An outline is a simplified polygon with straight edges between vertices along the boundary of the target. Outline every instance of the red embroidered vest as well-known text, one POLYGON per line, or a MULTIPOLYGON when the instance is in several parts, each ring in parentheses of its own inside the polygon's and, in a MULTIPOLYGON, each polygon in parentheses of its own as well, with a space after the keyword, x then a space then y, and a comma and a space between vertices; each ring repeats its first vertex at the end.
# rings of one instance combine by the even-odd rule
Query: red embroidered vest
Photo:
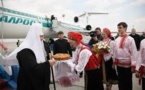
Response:
POLYGON ((85 70, 92 70, 98 68, 100 65, 100 63, 98 59, 94 53, 87 47, 82 47, 78 55, 79 55, 82 50, 85 49, 89 49, 87 50, 91 51, 92 55, 91 55, 87 64, 85 68, 85 70))

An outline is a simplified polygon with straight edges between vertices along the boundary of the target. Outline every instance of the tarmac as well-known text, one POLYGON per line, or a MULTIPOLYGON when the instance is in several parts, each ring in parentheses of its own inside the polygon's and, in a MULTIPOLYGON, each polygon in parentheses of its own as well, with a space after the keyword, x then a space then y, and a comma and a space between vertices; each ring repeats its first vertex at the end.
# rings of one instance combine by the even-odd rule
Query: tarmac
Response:
MULTIPOLYGON (((80 81, 73 84, 73 86, 69 87, 63 87, 58 84, 57 81, 55 82, 56 86, 56 90, 84 90, 84 77, 79 79, 81 80, 80 81)), ((140 85, 138 85, 138 80, 133 73, 133 90, 142 90, 140 85)), ((4 43, 7 47, 8 45, 8 54, 14 50, 17 46, 16 47, 16 43, 14 43, 8 42, 10 43, 6 42, 8 43, 4 43)), ((118 87, 118 85, 113 85, 112 88, 112 90, 119 90, 118 87)), ((50 90, 54 90, 53 84, 50 84, 50 90)), ((104 85, 104 90, 105 90, 105 83, 104 85)), ((0 49, 0 53, 2 50, 3 49, 0 49)))
MULTIPOLYGON (((74 84, 72 85, 74 86, 68 87, 64 87, 60 86, 56 81, 55 85, 56 83, 56 90, 85 90, 84 85, 84 77, 79 79, 81 80, 80 81, 74 84)), ((133 76, 133 90, 142 90, 140 85, 138 85, 138 80, 135 76, 134 74, 133 76)), ((118 87, 118 85, 113 85, 112 88, 112 90, 119 90, 118 87)), ((53 84, 50 84, 50 90, 54 90, 53 84)), ((104 90, 105 90, 106 86, 104 83, 104 90)))

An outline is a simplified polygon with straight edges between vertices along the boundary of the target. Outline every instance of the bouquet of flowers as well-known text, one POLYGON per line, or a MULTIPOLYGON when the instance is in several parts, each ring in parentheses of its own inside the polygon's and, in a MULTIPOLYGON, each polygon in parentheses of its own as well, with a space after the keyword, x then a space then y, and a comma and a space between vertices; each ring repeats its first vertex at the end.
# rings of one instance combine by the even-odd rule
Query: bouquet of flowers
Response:
POLYGON ((106 43, 102 41, 101 41, 97 43, 93 45, 93 46, 92 50, 96 53, 100 54, 109 53, 110 49, 110 46, 106 43))

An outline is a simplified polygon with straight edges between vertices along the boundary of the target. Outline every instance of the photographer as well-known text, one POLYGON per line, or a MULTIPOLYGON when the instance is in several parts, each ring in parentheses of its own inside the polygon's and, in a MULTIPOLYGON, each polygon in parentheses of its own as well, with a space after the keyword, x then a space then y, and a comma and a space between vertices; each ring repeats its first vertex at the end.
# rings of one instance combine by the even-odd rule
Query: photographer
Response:
POLYGON ((89 47, 92 48, 92 45, 99 42, 99 40, 97 38, 96 32, 92 31, 89 33, 91 38, 88 44, 89 47))
POLYGON ((95 33, 98 35, 96 35, 98 39, 98 40, 102 41, 103 39, 102 35, 101 34, 101 29, 102 28, 98 27, 95 29, 95 33))

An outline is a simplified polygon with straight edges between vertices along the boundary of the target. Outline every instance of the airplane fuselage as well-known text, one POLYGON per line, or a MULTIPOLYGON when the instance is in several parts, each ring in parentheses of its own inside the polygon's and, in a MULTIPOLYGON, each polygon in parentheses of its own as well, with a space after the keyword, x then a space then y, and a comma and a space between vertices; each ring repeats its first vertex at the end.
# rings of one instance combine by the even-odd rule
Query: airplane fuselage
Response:
POLYGON ((1 39, 3 37, 5 39, 14 39, 25 38, 25 36, 26 36, 29 29, 32 24, 32 23, 37 22, 41 23, 44 29, 44 34, 46 38, 53 36, 53 34, 56 32, 50 29, 52 25, 52 24, 49 18, 38 16, 31 14, 25 13, 10 9, 6 8, 4 8, 0 7, 0 35, 1 39))

